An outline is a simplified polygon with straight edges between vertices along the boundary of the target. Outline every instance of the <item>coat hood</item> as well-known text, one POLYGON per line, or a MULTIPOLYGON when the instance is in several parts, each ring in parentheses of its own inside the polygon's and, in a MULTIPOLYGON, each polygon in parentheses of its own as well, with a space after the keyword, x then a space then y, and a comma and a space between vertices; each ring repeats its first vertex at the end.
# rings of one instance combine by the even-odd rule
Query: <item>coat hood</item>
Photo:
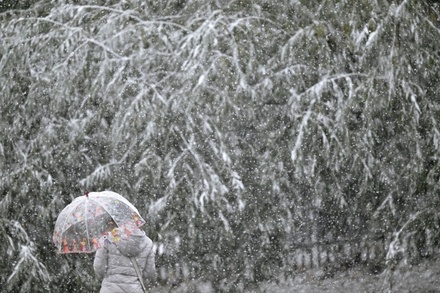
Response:
POLYGON ((148 244, 148 239, 144 232, 138 229, 129 234, 131 235, 126 238, 121 238, 116 244, 117 247, 120 252, 124 255, 129 257, 138 256, 145 248, 148 244))

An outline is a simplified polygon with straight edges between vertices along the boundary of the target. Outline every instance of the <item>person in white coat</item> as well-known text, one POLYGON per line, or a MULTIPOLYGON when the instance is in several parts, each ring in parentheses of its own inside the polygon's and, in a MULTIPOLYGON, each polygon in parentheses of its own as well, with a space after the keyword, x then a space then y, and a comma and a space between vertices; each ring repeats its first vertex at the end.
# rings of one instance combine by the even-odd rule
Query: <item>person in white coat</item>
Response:
POLYGON ((152 240, 148 237, 139 229, 134 230, 129 236, 118 238, 116 229, 115 235, 116 239, 111 239, 114 241, 109 241, 96 251, 94 262, 94 268, 96 276, 102 281, 100 293, 140 293, 144 292, 133 262, 135 260, 142 276, 145 287, 151 287, 156 278, 155 257, 155 253, 152 240))

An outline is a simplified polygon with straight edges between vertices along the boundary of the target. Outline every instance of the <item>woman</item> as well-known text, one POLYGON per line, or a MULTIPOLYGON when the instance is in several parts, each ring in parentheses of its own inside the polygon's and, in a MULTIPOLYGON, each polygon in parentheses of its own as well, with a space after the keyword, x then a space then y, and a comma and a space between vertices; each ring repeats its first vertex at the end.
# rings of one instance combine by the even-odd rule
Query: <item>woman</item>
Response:
POLYGON ((153 249, 153 243, 151 239, 146 236, 144 232, 138 229, 130 233, 127 233, 126 237, 120 237, 122 230, 117 228, 113 233, 113 241, 105 239, 107 243, 97 250, 94 261, 94 269, 97 276, 102 282, 100 293, 139 293, 144 292, 138 277, 133 261, 135 260, 142 275, 145 286, 149 287, 156 278, 155 261, 155 253, 153 249))

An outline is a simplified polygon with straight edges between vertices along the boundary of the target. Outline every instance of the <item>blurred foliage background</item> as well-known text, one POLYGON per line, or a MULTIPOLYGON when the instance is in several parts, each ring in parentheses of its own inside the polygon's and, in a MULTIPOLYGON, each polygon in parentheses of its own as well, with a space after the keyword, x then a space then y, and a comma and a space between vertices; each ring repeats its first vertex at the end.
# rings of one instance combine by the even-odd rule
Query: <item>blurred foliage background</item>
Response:
POLYGON ((263 281, 292 276, 300 267, 291 260, 294 249, 319 243, 386 239, 386 254, 373 260, 384 271, 404 256, 410 238, 419 257, 430 257, 439 248, 439 119, 440 29, 439 6, 434 2, 410 0, 383 1, 353 0, 302 1, 191 0, 167 1, 105 0, 89 1, 39 0, 0 2, 0 231, 4 239, 0 244, 0 286, 7 292, 52 292, 99 291, 92 267, 93 256, 57 256, 51 240, 56 217, 63 207, 86 191, 112 190, 125 196, 138 207, 147 222, 146 230, 157 245, 158 286, 175 286, 195 279, 210 282, 216 292, 242 291, 263 281))

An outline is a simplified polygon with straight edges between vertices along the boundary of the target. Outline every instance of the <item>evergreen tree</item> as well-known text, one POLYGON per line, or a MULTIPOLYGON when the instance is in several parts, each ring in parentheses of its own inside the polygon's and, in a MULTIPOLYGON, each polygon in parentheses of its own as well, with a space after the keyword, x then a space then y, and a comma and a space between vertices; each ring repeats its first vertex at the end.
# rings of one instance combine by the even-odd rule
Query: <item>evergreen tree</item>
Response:
POLYGON ((314 1, 135 1, 58 1, 41 0, 0 6, 0 231, 6 238, 0 245, 0 255, 5 265, 0 268, 0 286, 9 292, 98 291, 91 264, 93 256, 57 256, 51 240, 56 217, 63 207, 85 191, 113 190, 125 196, 136 205, 147 222, 146 228, 158 247, 158 267, 160 282, 183 282, 195 278, 212 282, 217 291, 240 291, 261 281, 292 272, 292 251, 297 245, 329 240, 383 236, 392 238, 383 262, 387 265, 404 249, 399 244, 416 235, 420 253, 438 246, 438 187, 440 170, 439 91, 440 17, 438 5, 413 0, 385 1, 328 0, 321 3, 314 1))

